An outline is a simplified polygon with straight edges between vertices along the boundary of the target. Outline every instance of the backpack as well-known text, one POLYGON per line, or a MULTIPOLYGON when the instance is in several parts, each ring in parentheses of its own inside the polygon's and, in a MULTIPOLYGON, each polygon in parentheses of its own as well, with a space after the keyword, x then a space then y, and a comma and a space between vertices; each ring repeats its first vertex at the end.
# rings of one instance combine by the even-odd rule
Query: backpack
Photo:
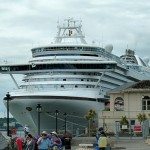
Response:
POLYGON ((98 145, 100 148, 105 147, 107 147, 107 138, 104 136, 103 136, 99 138, 98 145))

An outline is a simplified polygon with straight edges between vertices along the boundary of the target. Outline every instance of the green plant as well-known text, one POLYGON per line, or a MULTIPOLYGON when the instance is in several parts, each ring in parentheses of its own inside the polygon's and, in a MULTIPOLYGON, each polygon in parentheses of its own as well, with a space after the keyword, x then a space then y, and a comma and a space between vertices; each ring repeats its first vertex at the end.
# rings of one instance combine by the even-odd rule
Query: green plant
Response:
POLYGON ((86 120, 90 120, 94 121, 94 118, 96 114, 95 110, 90 109, 86 115, 84 116, 86 120))
POLYGON ((146 114, 144 112, 142 115, 140 112, 138 116, 137 114, 137 118, 140 123, 140 124, 146 120, 147 118, 146 114))
POLYGON ((86 115, 83 117, 87 120, 88 120, 89 125, 88 126, 89 132, 89 136, 92 135, 96 134, 95 119, 94 121, 96 113, 95 110, 90 109, 86 115), (91 129, 92 132, 90 132, 91 129))
MULTIPOLYGON (((129 123, 126 116, 122 116, 120 123, 121 126, 125 125, 126 126, 128 127, 129 123)), ((124 134, 127 130, 128 131, 127 127, 126 129, 121 129, 121 130, 124 134)), ((121 127, 121 128, 122 128, 123 127, 121 127)))
POLYGON ((126 116, 122 116, 122 118, 120 122, 121 125, 128 125, 129 123, 126 116))

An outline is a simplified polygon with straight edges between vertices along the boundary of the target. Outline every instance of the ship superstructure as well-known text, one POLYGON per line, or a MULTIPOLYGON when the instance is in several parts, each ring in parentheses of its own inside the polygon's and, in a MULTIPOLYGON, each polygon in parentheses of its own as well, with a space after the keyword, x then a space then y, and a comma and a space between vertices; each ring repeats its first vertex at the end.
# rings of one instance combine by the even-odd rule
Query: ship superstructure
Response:
POLYGON ((47 46, 42 46, 31 49, 33 58, 27 63, 13 64, 5 63, 0 66, 0 73, 6 74, 10 74, 16 86, 16 90, 10 92, 12 99, 10 102, 10 111, 15 118, 23 125, 28 124, 33 132, 37 134, 37 126, 38 120, 36 107, 39 103, 42 107, 41 118, 41 131, 45 130, 49 132, 55 129, 56 110, 59 110, 58 121, 58 127, 60 130, 64 129, 64 113, 67 113, 67 128, 73 132, 78 128, 84 130, 87 124, 84 116, 90 109, 94 109, 97 113, 104 109, 104 102, 109 99, 106 92, 128 82, 138 81, 150 78, 150 70, 148 65, 136 64, 132 62, 128 63, 127 59, 125 55, 120 58, 111 52, 112 48, 110 46, 106 48, 102 48, 98 46, 89 44, 85 41, 84 36, 81 30, 82 25, 80 21, 76 21, 72 19, 67 19, 63 25, 58 25, 58 31, 54 43, 47 46), (19 85, 12 74, 24 74, 23 83, 19 85))

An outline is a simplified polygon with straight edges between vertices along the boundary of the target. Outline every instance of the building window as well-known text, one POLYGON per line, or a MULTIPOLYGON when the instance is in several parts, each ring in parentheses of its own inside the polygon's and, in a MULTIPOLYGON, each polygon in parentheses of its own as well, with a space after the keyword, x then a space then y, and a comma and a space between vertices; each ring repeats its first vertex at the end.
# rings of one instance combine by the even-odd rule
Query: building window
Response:
POLYGON ((150 110, 150 97, 148 96, 144 96, 142 100, 142 110, 150 110))
POLYGON ((135 125, 135 120, 131 120, 130 123, 131 125, 135 125))
POLYGON ((124 111, 124 100, 120 97, 118 97, 116 98, 114 104, 115 102, 115 110, 118 111, 124 111))

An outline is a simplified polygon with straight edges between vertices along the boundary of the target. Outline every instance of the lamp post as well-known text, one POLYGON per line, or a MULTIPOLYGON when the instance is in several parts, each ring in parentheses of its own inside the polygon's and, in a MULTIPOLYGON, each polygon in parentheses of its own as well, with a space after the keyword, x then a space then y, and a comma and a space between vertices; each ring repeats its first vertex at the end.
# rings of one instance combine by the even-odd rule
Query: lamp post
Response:
POLYGON ((57 132, 58 127, 57 126, 58 126, 57 122, 58 112, 60 111, 56 110, 55 113, 56 117, 56 134, 57 132))
POLYGON ((7 136, 9 136, 9 101, 11 100, 11 96, 10 96, 9 92, 5 95, 7 96, 3 99, 7 101, 7 136))
POLYGON ((38 114, 38 135, 40 135, 40 115, 42 108, 41 104, 37 104, 37 107, 36 107, 38 114))
POLYGON ((65 136, 66 134, 66 119, 67 113, 64 113, 65 121, 65 136))

